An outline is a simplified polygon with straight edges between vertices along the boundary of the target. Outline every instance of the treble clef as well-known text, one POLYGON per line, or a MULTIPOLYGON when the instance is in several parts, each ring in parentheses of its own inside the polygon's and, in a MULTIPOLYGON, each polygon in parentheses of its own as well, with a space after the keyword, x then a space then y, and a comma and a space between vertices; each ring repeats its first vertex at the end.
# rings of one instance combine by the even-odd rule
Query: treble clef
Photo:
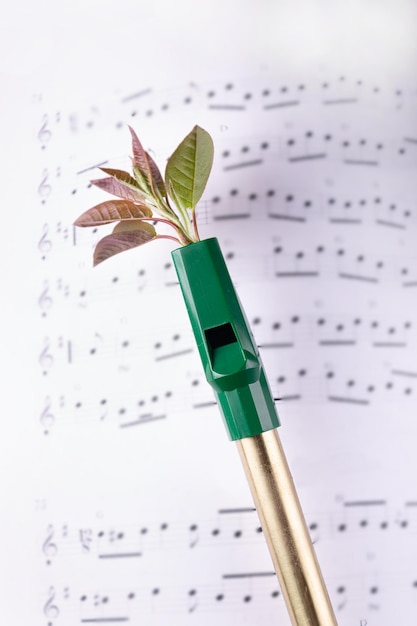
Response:
POLYGON ((48 181, 49 173, 47 169, 45 168, 42 173, 42 176, 41 181, 38 187, 38 194, 43 198, 42 203, 46 202, 45 201, 45 198, 49 196, 52 190, 52 186, 50 185, 48 181))
POLYGON ((42 234, 38 242, 38 249, 42 256, 42 260, 46 260, 46 256, 52 249, 52 241, 48 237, 49 232, 49 228, 48 224, 44 224, 42 231, 42 234))
POLYGON ((46 114, 43 116, 41 128, 38 132, 38 139, 42 145, 42 149, 44 149, 46 145, 50 140, 52 136, 52 132, 51 131, 48 127, 48 117, 46 114))
MULTIPOLYGON (((48 591, 48 599, 44 606, 43 611, 45 616, 48 620, 55 619, 59 616, 59 610, 58 606, 54 603, 55 599, 55 590, 53 586, 51 586, 48 591)), ((52 626, 52 622, 48 622, 48 626, 52 626)))
POLYGON ((44 341, 44 347, 41 352, 38 359, 39 364, 43 370, 43 374, 46 375, 48 370, 52 366, 54 362, 54 358, 50 352, 50 343, 48 337, 44 341))
POLYGON ((42 425, 45 429, 45 434, 49 434, 49 429, 54 425, 55 421, 55 417, 51 410, 51 404, 50 397, 47 396, 45 400, 45 406, 40 416, 40 421, 42 425))
POLYGON ((42 545, 42 551, 47 558, 46 564, 50 565, 51 561, 50 559, 56 556, 58 552, 58 548, 54 540, 54 528, 51 524, 47 528, 47 535, 42 545))
POLYGON ((53 300, 49 293, 49 282, 45 280, 43 289, 38 299, 38 303, 40 308, 42 312, 42 317, 46 317, 48 310, 53 306, 53 300))

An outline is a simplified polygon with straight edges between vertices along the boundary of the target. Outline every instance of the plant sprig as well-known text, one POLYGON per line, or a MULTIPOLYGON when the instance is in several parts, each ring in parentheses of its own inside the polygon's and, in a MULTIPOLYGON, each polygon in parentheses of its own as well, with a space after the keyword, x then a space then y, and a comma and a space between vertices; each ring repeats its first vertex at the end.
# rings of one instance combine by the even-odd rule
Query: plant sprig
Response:
POLYGON ((187 245, 200 240, 197 224, 196 207, 205 189, 212 167, 214 152, 213 141, 208 132, 196 125, 178 146, 168 160, 164 178, 150 154, 145 151, 134 130, 129 125, 132 141, 132 174, 122 170, 109 168, 100 168, 108 177, 90 181, 96 186, 118 198, 102 202, 89 209, 77 218, 74 224, 80 227, 94 227, 117 222, 111 234, 104 237, 97 243, 94 252, 94 266, 114 255, 156 239, 170 239, 181 245, 187 245), (164 224, 172 228, 174 232, 170 235, 157 233, 155 227, 159 224, 164 224))

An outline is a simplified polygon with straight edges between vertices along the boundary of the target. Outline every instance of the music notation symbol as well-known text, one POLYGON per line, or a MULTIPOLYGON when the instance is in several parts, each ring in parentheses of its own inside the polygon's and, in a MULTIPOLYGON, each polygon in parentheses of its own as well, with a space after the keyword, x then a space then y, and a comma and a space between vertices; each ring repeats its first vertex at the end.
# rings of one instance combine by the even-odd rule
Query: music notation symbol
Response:
POLYGON ((47 626, 53 626, 53 620, 59 617, 60 611, 58 606, 55 601, 55 589, 52 585, 48 591, 48 598, 43 608, 43 612, 45 616, 48 620, 47 626))
POLYGON ((172 337, 167 347, 162 342, 158 341, 153 345, 155 357, 155 361, 163 361, 168 359, 175 358, 194 352, 194 347, 189 345, 190 337, 190 333, 187 333, 186 341, 186 345, 184 345, 184 340, 179 333, 175 333, 172 337))
POLYGON ((55 416, 51 410, 51 401, 50 397, 46 397, 45 401, 45 405, 41 413, 40 418, 40 422, 44 429, 44 433, 45 435, 49 434, 50 430, 55 423, 55 416))
POLYGON ((238 189, 234 188, 229 192, 229 196, 226 201, 226 209, 222 209, 223 203, 223 199, 218 195, 213 196, 210 202, 206 206, 211 209, 212 219, 216 221, 237 220, 246 219, 251 217, 251 211, 246 208, 244 200, 240 197, 238 189))
POLYGON ((52 132, 49 126, 49 118, 47 114, 44 114, 42 120, 40 128, 37 134, 37 137, 41 145, 41 149, 44 150, 52 137, 52 132))
POLYGON ((118 410, 119 420, 119 428, 126 428, 141 425, 166 419, 172 405, 173 392, 168 390, 163 393, 159 392, 137 401, 136 406, 130 407, 123 406, 118 410))
POLYGON ((227 609, 244 611, 252 606, 263 606, 266 601, 275 603, 281 596, 276 579, 275 572, 267 571, 241 572, 222 575, 221 581, 195 585, 186 582, 181 585, 162 586, 156 585, 147 588, 104 591, 82 592, 79 597, 81 623, 131 622, 149 613, 155 614, 160 612, 166 615, 172 612, 176 615, 194 613, 200 610, 204 611, 216 609, 222 611, 227 609))
POLYGON ((305 223, 311 215, 316 205, 311 195, 300 199, 296 194, 289 190, 284 193, 277 193, 275 189, 271 188, 266 192, 266 213, 269 219, 280 220, 297 223, 305 223))
POLYGON ((196 589, 193 588, 188 591, 187 597, 188 595, 188 612, 191 613, 195 612, 198 607, 198 593, 196 589))
POLYGON ((346 255, 346 250, 341 246, 336 252, 338 270, 338 277, 344 279, 376 284, 380 282, 380 278, 385 272, 385 262, 380 258, 376 258, 372 255, 368 255, 361 253, 346 255))
POLYGON ((58 547, 54 540, 55 530, 53 525, 49 525, 46 533, 46 537, 42 545, 42 551, 46 559, 46 564, 49 565, 51 564, 53 558, 57 555, 58 551, 58 547))
MULTIPOLYGON (((114 560, 121 559, 128 559, 137 558, 142 556, 142 550, 139 549, 140 537, 139 533, 130 536, 126 530, 116 530, 113 528, 107 531, 99 531, 97 535, 97 551, 99 559, 110 559, 114 560)), ((146 533, 142 533, 143 537, 146 533)))
POLYGON ((375 209, 375 223, 381 226, 395 230, 405 230, 414 216, 409 208, 400 207, 395 201, 387 202, 383 202, 379 196, 374 199, 375 209))
POLYGON ((325 251, 324 245, 318 244, 314 251, 299 250, 287 252, 282 245, 277 245, 273 250, 274 276, 281 278, 307 278, 318 277, 321 272, 321 259, 325 251))
POLYGON ((45 260, 48 254, 52 249, 52 242, 49 238, 49 228, 48 224, 44 224, 42 228, 42 234, 38 242, 38 249, 42 256, 41 255, 42 260, 45 260))
POLYGON ((59 359, 69 365, 72 363, 72 340, 67 340, 61 335, 59 335, 53 345, 50 338, 46 337, 43 343, 43 347, 40 352, 38 358, 38 362, 41 368, 43 376, 46 376, 51 370, 55 363, 59 362, 59 359))
POLYGON ((178 278, 176 274, 174 266, 172 262, 166 262, 163 266, 162 273, 163 271, 162 283, 167 287, 174 287, 179 285, 178 278))
POLYGON ((54 363, 54 358, 50 351, 50 342, 47 337, 44 341, 44 346, 40 353, 38 358, 38 362, 42 370, 42 374, 45 376, 53 365, 54 363))
POLYGON ((411 287, 417 285, 417 280, 410 278, 410 265, 405 265, 406 261, 415 263, 415 260, 398 257, 395 267, 392 258, 387 258, 382 254, 370 254, 365 250, 356 250, 340 245, 327 249, 322 243, 306 245, 297 249, 293 244, 290 249, 279 241, 272 251, 272 271, 274 276, 280 278, 313 278, 321 276, 345 281, 369 284, 380 284, 384 280, 394 280, 399 285, 411 287))
MULTIPOLYGON (((145 88, 125 96, 121 100, 122 104, 130 107, 130 117, 156 118, 154 116, 177 113, 187 109, 192 105, 221 115, 220 131, 227 125, 228 119, 224 115, 241 116, 245 112, 259 116, 260 111, 265 111, 267 115, 272 115, 277 111, 300 107, 313 102, 315 106, 319 105, 326 108, 343 109, 343 113, 357 108, 359 104, 369 104, 374 111, 383 93, 385 107, 387 92, 371 83, 332 75, 309 84, 302 81, 279 82, 274 79, 254 85, 254 82, 228 80, 222 85, 209 83, 204 87, 191 82, 182 91, 145 88)), ((397 89, 389 94, 389 103, 395 111, 401 109, 404 97, 402 90, 397 89)), ((75 131, 79 129, 78 116, 72 115, 71 129, 75 131)), ((117 129, 121 126, 119 119, 115 124, 117 129)), ((94 123, 90 122, 90 128, 94 123)))
MULTIPOLYGON (((100 422, 106 419, 110 411, 109 400, 105 397, 98 397, 101 399, 89 402, 78 400, 72 405, 75 409, 75 419, 80 418, 80 423, 85 424, 93 418, 97 418, 100 422)), ((73 411, 71 411, 71 418, 74 414, 73 411)))
MULTIPOLYGON (((385 372, 381 373, 378 383, 368 380, 368 372, 355 372, 351 377, 346 373, 336 375, 335 369, 328 364, 325 367, 325 375, 326 399, 330 402, 345 403, 355 405, 368 405, 374 402, 385 403, 390 401, 395 402, 404 401, 412 397, 414 387, 411 379, 417 376, 417 374, 410 376, 405 375, 405 384, 400 383, 402 376, 396 377, 396 370, 391 369, 389 378, 387 379, 385 372)), ((376 379, 377 374, 373 373, 376 379)))
POLYGON ((261 140, 260 143, 255 146, 249 144, 249 142, 242 145, 238 151, 227 148, 223 149, 221 156, 226 164, 221 168, 226 172, 248 168, 257 167, 263 164, 265 159, 265 154, 271 149, 270 140, 261 140))
POLYGON ((309 129, 303 134, 299 136, 292 135, 287 139, 285 141, 285 153, 288 163, 297 163, 307 161, 314 161, 326 159, 328 152, 327 143, 331 141, 332 138, 330 134, 319 136, 314 131, 309 129))
POLYGON ((190 385, 191 383, 191 405, 193 409, 201 409, 213 407, 217 405, 213 392, 205 379, 200 372, 197 374, 192 374, 191 380, 190 385))
POLYGON ((84 553, 90 553, 92 544, 93 542, 93 530, 90 528, 82 528, 84 529, 79 529, 79 541, 81 545, 82 551, 84 553))
POLYGON ((268 327, 262 322, 262 318, 257 316, 253 317, 251 324, 257 343, 259 349, 262 350, 276 348, 290 348, 294 347, 297 341, 300 330, 301 328, 301 334, 306 334, 308 322, 301 318, 298 314, 291 315, 284 321, 276 319, 268 320, 268 327))
POLYGON ((344 164, 350 165, 373 166, 378 166, 380 163, 381 154, 386 146, 380 141, 370 141, 367 137, 362 137, 356 140, 352 140, 348 135, 341 139, 342 160, 344 164))
POLYGON ((392 161, 393 157, 404 158, 408 153, 405 142, 401 139, 385 145, 383 141, 362 136, 354 140, 349 136, 327 132, 319 134, 310 129, 302 133, 292 133, 289 137, 284 139, 284 158, 291 164, 325 160, 329 159, 333 161, 339 160, 346 166, 376 167, 381 164, 382 156, 388 152, 392 161))
POLYGON ((308 374, 308 370, 304 368, 300 368, 294 377, 293 375, 290 379, 285 375, 281 374, 272 382, 275 393, 274 394, 274 401, 285 401, 302 400, 305 396, 305 380, 308 374))
POLYGON ((328 80, 321 83, 320 87, 319 96, 321 103, 325 106, 337 107, 342 105, 343 109, 347 106, 358 103, 363 95, 362 81, 357 81, 353 83, 344 76, 340 76, 330 81, 328 80))
POLYGON ((328 221, 333 224, 348 224, 352 225, 357 224, 363 224, 365 213, 364 209, 367 203, 366 199, 362 198, 358 201, 344 198, 340 200, 332 194, 327 200, 327 212, 329 216, 328 221))
POLYGON ((269 219, 285 222, 304 224, 312 219, 326 219, 330 224, 339 225, 376 225, 390 231, 406 230, 415 216, 410 208, 399 206, 396 201, 384 201, 379 197, 372 198, 367 197, 368 191, 355 197, 350 194, 342 197, 335 193, 330 195, 323 200, 313 188, 308 194, 300 196, 299 190, 290 188, 279 190, 271 185, 260 191, 259 186, 254 190, 245 191, 241 185, 232 187, 228 192, 223 195, 216 194, 203 202, 202 212, 205 225, 212 221, 233 221, 249 219, 256 215, 259 220, 260 203, 264 209, 262 213, 269 219))
MULTIPOLYGON (((143 602, 143 593, 139 593, 135 591, 126 592, 114 592, 111 594, 104 592, 86 593, 82 593, 79 598, 81 617, 81 623, 122 623, 129 622, 132 616, 132 612, 131 603, 138 598, 143 602)), ((145 612, 148 612, 149 608, 145 606, 145 612)))
POLYGON ((69 232, 70 228, 67 224, 63 224, 60 220, 56 226, 56 232, 60 239, 62 239, 65 241, 69 239, 69 232))
POLYGON ((50 195, 52 191, 52 187, 49 181, 49 171, 45 168, 41 175, 41 180, 38 186, 38 193, 41 198, 41 204, 45 204, 46 200, 50 195))
POLYGON ((38 298, 38 305, 41 311, 42 317, 46 317, 53 305, 53 300, 50 294, 49 282, 45 281, 41 292, 38 298))

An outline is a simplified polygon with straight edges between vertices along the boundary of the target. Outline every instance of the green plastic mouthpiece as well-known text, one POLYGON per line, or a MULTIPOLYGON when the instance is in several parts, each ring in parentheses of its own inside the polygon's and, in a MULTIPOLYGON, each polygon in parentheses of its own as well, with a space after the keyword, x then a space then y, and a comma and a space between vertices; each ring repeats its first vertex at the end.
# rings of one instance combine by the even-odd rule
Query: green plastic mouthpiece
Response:
POLYGON ((216 238, 210 238, 173 250, 172 256, 207 380, 214 390, 230 439, 235 440, 253 436, 278 427, 280 423, 258 350, 230 276, 218 242, 216 238))

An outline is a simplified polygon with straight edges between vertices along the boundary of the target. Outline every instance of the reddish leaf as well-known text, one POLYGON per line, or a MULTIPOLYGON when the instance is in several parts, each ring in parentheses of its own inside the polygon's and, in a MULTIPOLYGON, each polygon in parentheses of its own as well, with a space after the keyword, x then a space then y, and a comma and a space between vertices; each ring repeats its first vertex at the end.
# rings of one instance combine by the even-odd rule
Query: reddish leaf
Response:
POLYGON ((156 237, 156 233, 154 230, 154 235, 151 231, 141 229, 127 232, 112 233, 98 242, 94 251, 94 266, 115 255, 125 251, 142 245, 150 241, 156 237))
POLYGON ((132 137, 133 164, 133 165, 138 168, 145 178, 151 187, 152 173, 151 168, 149 163, 148 156, 135 132, 132 127, 128 126, 132 137))
POLYGON ((159 191, 164 198, 167 195, 165 183, 162 175, 158 167, 150 155, 146 153, 154 182, 159 191))
POLYGON ((119 170, 106 169, 102 168, 105 172, 110 174, 110 176, 102 179, 91 180, 91 183, 101 189, 113 195, 129 200, 143 202, 145 198, 144 194, 138 189, 135 179, 126 172, 119 170))
POLYGON ((103 172, 115 178, 121 182, 134 188, 137 188, 137 184, 134 178, 126 171, 112 168, 98 168, 103 172))
POLYGON ((152 216, 151 210, 145 205, 134 203, 127 200, 111 200, 99 204, 89 209, 76 219, 74 223, 77 226, 86 227, 97 226, 121 220, 129 220, 152 216))

